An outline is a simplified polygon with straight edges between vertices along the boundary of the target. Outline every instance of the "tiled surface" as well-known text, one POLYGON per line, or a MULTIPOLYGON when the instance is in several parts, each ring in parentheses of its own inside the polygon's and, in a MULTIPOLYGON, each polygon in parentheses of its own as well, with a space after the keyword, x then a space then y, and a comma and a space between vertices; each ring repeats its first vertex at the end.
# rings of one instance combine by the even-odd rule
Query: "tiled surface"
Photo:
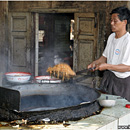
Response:
MULTIPOLYGON (((56 129, 65 130, 79 130, 79 129, 83 130, 87 129, 85 130, 118 130, 118 126, 121 125, 126 125, 130 124, 130 109, 126 108, 125 107, 126 104, 130 103, 129 101, 128 103, 128 101, 124 99, 120 99, 120 97, 119 96, 115 96, 102 94, 100 98, 98 99, 106 99, 106 96, 108 96, 108 99, 115 99, 116 101, 116 105, 114 107, 108 108, 104 108, 102 112, 100 113, 102 114, 92 116, 88 118, 83 119, 78 121, 73 121, 67 122, 72 125, 70 125, 66 127, 62 126, 64 125, 55 126, 55 130, 56 129)), ((54 129, 54 128, 50 127, 50 129, 54 129)))
POLYGON ((117 130, 118 128, 118 120, 116 120, 110 123, 109 124, 97 129, 98 130, 117 130))
POLYGON ((128 114, 124 116, 120 118, 119 119, 119 125, 130 125, 130 114, 128 114))
POLYGON ((116 120, 111 122, 112 123, 102 126, 104 127, 99 128, 99 130, 117 130, 118 128, 118 126, 123 125, 121 126, 126 126, 130 125, 130 109, 125 107, 126 104, 130 104, 130 102, 128 102, 128 101, 124 99, 120 99, 120 97, 118 96, 114 96, 110 95, 102 94, 100 98, 98 99, 105 99, 107 95, 108 97, 108 99, 112 99, 116 100, 116 105, 114 107, 110 108, 104 108, 104 109, 101 113, 101 115, 105 115, 116 118, 116 120))
POLYGON ((122 108, 120 105, 116 105, 112 108, 106 108, 100 113, 106 115, 117 118, 121 118, 123 116, 128 115, 126 114, 130 113, 130 109, 126 108, 124 107, 126 106, 122 106, 122 108))
POLYGON ((95 130, 102 127, 103 126, 108 124, 116 120, 116 118, 108 116, 107 116, 100 114, 98 115, 92 116, 88 118, 84 119, 81 120, 74 124, 72 123, 74 122, 70 122, 71 125, 77 125, 77 127, 80 126, 84 126, 84 130, 86 128, 91 130, 95 130))
MULTIPOLYGON (((100 113, 102 114, 111 116, 117 118, 121 118, 121 117, 126 115, 130 113, 130 109, 125 107, 126 104, 130 104, 130 102, 126 101, 128 100, 122 99, 118 99, 121 97, 117 96, 107 95, 108 97, 108 99, 112 99, 116 100, 116 103, 114 107, 108 108, 104 108, 102 112, 100 113)), ((100 98, 99 97, 99 101, 101 99, 105 99, 106 95, 107 94, 102 94, 100 98)))

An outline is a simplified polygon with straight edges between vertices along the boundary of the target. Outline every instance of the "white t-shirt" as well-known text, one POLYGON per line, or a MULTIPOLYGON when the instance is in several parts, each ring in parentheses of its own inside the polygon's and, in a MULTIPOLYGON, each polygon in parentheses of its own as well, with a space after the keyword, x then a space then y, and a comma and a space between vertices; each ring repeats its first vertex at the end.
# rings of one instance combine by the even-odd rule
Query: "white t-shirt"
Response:
MULTIPOLYGON (((130 35, 128 31, 127 33, 120 38, 116 39, 115 37, 115 33, 113 33, 109 36, 106 47, 103 53, 103 56, 107 58, 107 63, 110 64, 116 65, 121 64, 130 65, 130 35)), ((125 78, 129 76, 130 76, 130 72, 122 72, 112 71, 117 77, 121 78, 125 78)))

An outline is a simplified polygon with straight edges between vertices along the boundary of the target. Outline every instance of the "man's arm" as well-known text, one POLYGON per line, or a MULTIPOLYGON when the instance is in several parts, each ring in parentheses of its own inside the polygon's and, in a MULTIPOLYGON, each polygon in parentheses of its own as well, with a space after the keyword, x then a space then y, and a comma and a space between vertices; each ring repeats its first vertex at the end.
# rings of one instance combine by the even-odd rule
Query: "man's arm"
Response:
POLYGON ((100 57, 100 58, 94 61, 90 64, 88 65, 88 69, 91 68, 96 68, 92 70, 94 71, 97 70, 103 71, 104 70, 110 70, 120 72, 126 72, 130 71, 130 66, 122 64, 114 65, 105 63, 107 62, 107 58, 103 56, 100 57))
POLYGON ((130 71, 130 66, 122 64, 115 65, 104 63, 100 63, 102 64, 98 64, 96 68, 97 68, 97 70, 103 71, 104 70, 108 70, 106 69, 111 70, 119 72, 126 72, 130 71))
POLYGON ((99 69, 97 67, 99 66, 96 66, 102 63, 106 63, 107 62, 107 58, 103 56, 100 57, 100 58, 94 61, 90 64, 89 64, 87 68, 90 69, 88 68, 92 68, 96 67, 95 70, 99 69))

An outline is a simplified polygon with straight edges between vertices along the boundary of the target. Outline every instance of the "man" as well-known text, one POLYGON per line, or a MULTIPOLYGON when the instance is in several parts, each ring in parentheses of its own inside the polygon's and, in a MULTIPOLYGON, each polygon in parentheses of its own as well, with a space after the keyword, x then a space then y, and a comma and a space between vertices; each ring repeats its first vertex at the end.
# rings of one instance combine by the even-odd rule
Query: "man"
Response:
POLYGON ((126 31, 127 24, 129 24, 130 22, 130 11, 125 7, 119 7, 117 8, 112 10, 111 15, 111 28, 113 33, 109 36, 106 47, 101 57, 98 59, 94 61, 89 65, 88 64, 88 69, 91 68, 95 67, 94 72, 95 70, 99 70, 101 71, 106 70, 104 73, 100 86, 100 90, 101 89, 110 94, 121 96, 125 98, 129 101, 130 101, 130 36, 129 32, 126 31))

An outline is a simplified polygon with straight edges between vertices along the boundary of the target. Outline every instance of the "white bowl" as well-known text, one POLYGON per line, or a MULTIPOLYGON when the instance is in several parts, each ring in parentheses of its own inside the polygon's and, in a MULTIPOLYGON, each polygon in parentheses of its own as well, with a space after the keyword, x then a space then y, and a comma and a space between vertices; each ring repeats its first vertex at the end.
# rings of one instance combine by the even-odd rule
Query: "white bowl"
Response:
POLYGON ((99 100, 99 104, 104 107, 111 107, 115 106, 116 101, 114 100, 99 100))
POLYGON ((31 73, 23 72, 7 72, 9 73, 5 73, 6 78, 9 82, 20 83, 26 83, 30 80, 31 76, 31 73))

